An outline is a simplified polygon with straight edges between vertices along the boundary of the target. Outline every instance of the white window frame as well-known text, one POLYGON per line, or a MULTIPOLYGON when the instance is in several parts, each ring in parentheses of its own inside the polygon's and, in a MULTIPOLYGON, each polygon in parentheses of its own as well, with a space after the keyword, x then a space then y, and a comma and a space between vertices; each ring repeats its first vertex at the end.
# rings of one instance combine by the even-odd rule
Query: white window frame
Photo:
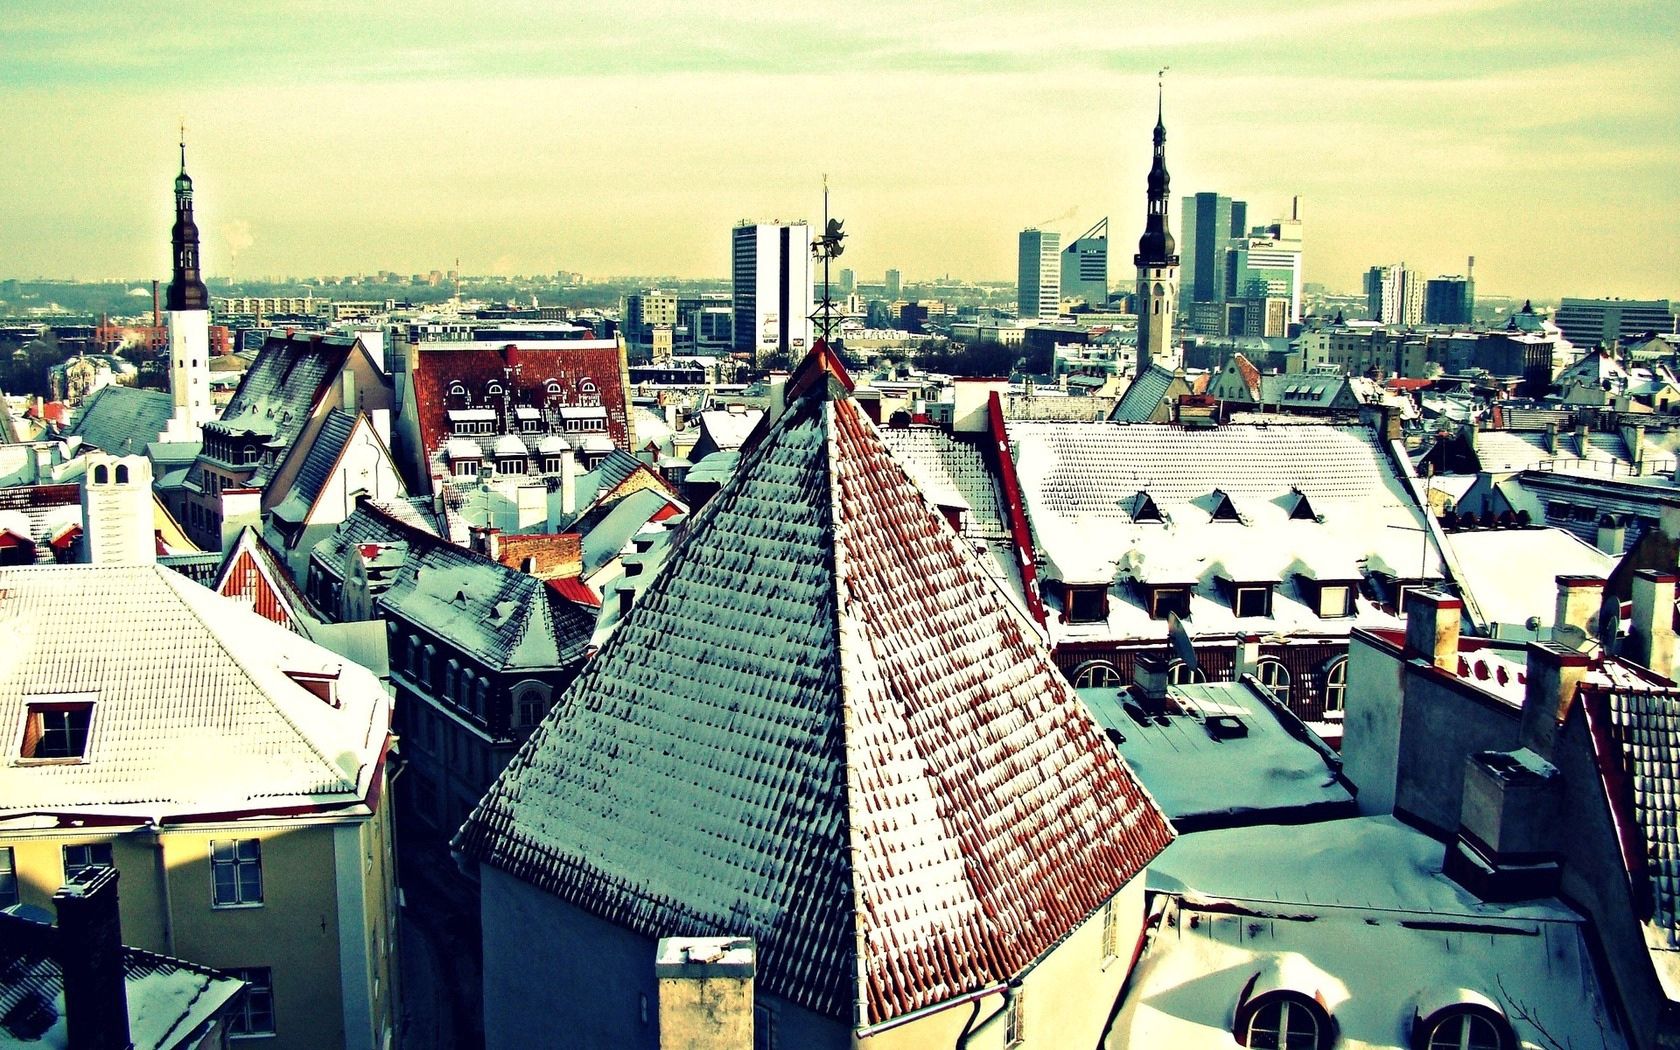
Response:
POLYGON ((0 847, 0 909, 17 904, 20 900, 20 890, 17 874, 14 850, 11 846, 0 847))
POLYGON ((277 1035, 272 969, 268 967, 228 968, 227 972, 246 982, 247 988, 228 1017, 227 1032, 230 1039, 264 1038, 277 1035), (259 1017, 266 1013, 266 1028, 249 1028, 254 1013, 259 1017))
POLYGON ((70 882, 76 874, 88 868, 103 865, 115 867, 113 846, 110 841, 66 844, 61 849, 65 883, 70 882), (79 851, 85 857, 72 864, 71 850, 79 851), (96 858, 93 852, 102 850, 105 855, 103 860, 96 858))
POLYGON ((1016 986, 1010 999, 1005 1017, 1004 1044, 1006 1048, 1020 1047, 1025 1041, 1026 1033, 1024 1011, 1025 986, 1016 986))
POLYGON ((1110 661, 1093 659, 1079 665, 1075 670, 1072 681, 1075 688, 1108 688, 1117 687, 1124 684, 1119 671, 1110 661))
POLYGON ((214 839, 209 843, 212 907, 218 909, 251 908, 263 906, 264 890, 261 861, 261 839, 247 839, 214 839), (218 872, 230 871, 232 896, 226 900, 222 897, 218 872), (248 895, 245 877, 248 871, 255 871, 255 895, 248 895))
POLYGON ((1347 657, 1339 657, 1326 668, 1323 690, 1323 701, 1324 719, 1329 720, 1341 720, 1345 714, 1347 657))
POLYGON ((1292 679, 1287 668, 1282 661, 1274 657, 1261 658, 1256 664, 1254 672, 1255 677, 1281 701, 1287 704, 1289 694, 1291 689, 1292 679))

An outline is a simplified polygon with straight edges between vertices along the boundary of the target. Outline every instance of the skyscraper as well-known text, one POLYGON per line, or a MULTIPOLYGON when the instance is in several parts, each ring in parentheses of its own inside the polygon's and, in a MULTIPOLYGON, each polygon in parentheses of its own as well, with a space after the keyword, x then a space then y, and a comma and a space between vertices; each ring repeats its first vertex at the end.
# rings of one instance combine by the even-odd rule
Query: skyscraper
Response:
MULTIPOLYGON (((1469 270, 1465 276, 1441 276, 1426 282, 1423 318, 1426 324, 1467 325, 1473 322, 1474 296, 1474 282, 1469 270)), ((1469 260, 1473 271, 1474 256, 1469 260)))
POLYGON ((783 354, 796 361, 811 344, 814 306, 810 226, 805 223, 748 223, 737 225, 732 236, 734 347, 737 352, 753 354, 755 364, 761 364, 772 355, 783 354))
POLYGON ((1646 333, 1671 334, 1676 332, 1677 320, 1675 311, 1669 300, 1630 300, 1564 297, 1555 315, 1554 321, 1567 339, 1579 347, 1588 348, 1636 339, 1646 333))
POLYGON ((1179 361, 1178 349, 1173 338, 1173 324, 1178 292, 1179 256, 1168 224, 1169 177, 1165 162, 1165 131, 1161 99, 1158 93, 1158 117, 1153 136, 1153 161, 1147 180, 1148 192, 1146 223, 1134 260, 1137 270, 1137 327, 1138 375, 1142 375, 1154 364, 1174 369, 1179 361))
POLYGON ((1395 265, 1373 267, 1366 273, 1365 282, 1369 316, 1386 324, 1395 325, 1415 325, 1421 323, 1423 316, 1424 285, 1418 271, 1407 268, 1403 262, 1395 265))
POLYGON ((884 282, 885 297, 890 301, 900 299, 902 292, 901 272, 896 269, 889 269, 885 271, 884 282))
POLYGON ((1018 287, 1018 314, 1022 320, 1053 319, 1059 315, 1060 301, 1060 237, 1058 233, 1028 228, 1019 234, 1018 287))
POLYGON ((1092 306, 1100 308, 1108 301, 1108 219, 1104 217, 1078 238, 1071 242, 1064 251, 1060 267, 1060 293, 1062 298, 1081 299, 1092 306))
POLYGON ((174 410, 163 438, 168 441, 189 442, 200 440, 202 425, 214 418, 209 399, 209 296, 200 275, 199 237, 193 211, 193 187, 185 167, 184 139, 181 144, 181 169, 175 181, 176 217, 172 230, 172 279, 166 293, 166 321, 170 359, 170 384, 174 410))
POLYGON ((1299 323, 1301 318, 1302 273, 1302 234, 1298 207, 1289 219, 1253 229, 1248 235, 1231 240, 1225 253, 1224 300, 1249 300, 1267 298, 1282 298, 1289 301, 1287 323, 1299 323))
POLYGON ((1225 255, 1232 239, 1242 237, 1246 232, 1246 202, 1210 192, 1201 192, 1184 199, 1182 213, 1183 300, 1186 306, 1199 302, 1220 302, 1224 299, 1227 267, 1225 255))

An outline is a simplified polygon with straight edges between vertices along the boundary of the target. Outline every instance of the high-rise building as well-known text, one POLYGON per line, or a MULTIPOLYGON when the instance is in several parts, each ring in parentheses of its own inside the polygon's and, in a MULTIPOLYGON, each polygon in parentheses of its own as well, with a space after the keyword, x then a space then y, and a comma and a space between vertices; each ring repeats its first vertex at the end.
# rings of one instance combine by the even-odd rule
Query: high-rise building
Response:
MULTIPOLYGON (((1251 230, 1247 236, 1232 240, 1225 254, 1224 301, 1284 298, 1288 302, 1287 323, 1299 323, 1301 318, 1302 272, 1302 233, 1297 206, 1291 218, 1251 230)), ((1221 334, 1238 334, 1227 330, 1221 334)))
POLYGON ((784 354, 797 361, 813 341, 810 315, 814 312, 810 226, 803 223, 741 223, 732 232, 734 347, 737 352, 752 353, 756 365, 773 355, 784 354))
POLYGON ((1416 325, 1423 321, 1424 284, 1418 271, 1407 268, 1403 262, 1395 265, 1372 267, 1365 276, 1365 288, 1370 318, 1391 325, 1416 325))
POLYGON ((1637 338, 1647 333, 1672 334, 1676 333, 1676 316, 1669 300, 1634 300, 1564 297, 1553 319, 1567 340, 1579 347, 1588 348, 1637 338))
POLYGON ((166 293, 166 321, 170 359, 170 385, 174 409, 163 439, 174 442, 200 441, 201 427, 215 417, 209 400, 209 296, 200 274, 199 236, 193 213, 193 186, 185 167, 185 145, 181 142, 181 169, 175 181, 176 217, 172 230, 172 279, 166 293))
POLYGON ((1054 319, 1060 313, 1060 234, 1028 227, 1019 234, 1018 287, 1018 314, 1022 320, 1054 319))
POLYGON ((1153 364, 1172 369, 1178 365, 1180 356, 1173 334, 1174 315, 1177 307, 1179 264, 1180 260, 1168 223, 1169 178, 1165 162, 1165 131, 1161 99, 1158 93, 1158 117, 1153 136, 1153 161, 1147 180, 1148 192, 1146 223, 1134 260, 1137 270, 1137 374, 1141 377, 1153 364))
POLYGON ((654 330, 658 328, 674 329, 678 323, 678 298, 675 293, 650 290, 626 296, 622 315, 624 336, 631 349, 644 349, 652 345, 654 330))
POLYGON ((851 295, 856 289, 856 281, 854 269, 846 268, 841 268, 839 272, 839 294, 843 297, 851 295))
POLYGON ((1470 266, 1464 276, 1441 276, 1426 282, 1423 320, 1426 324, 1469 325, 1473 320, 1474 297, 1473 266, 1474 256, 1469 258, 1470 266))
POLYGON ((1184 198, 1182 210, 1182 241, 1183 277, 1182 300, 1187 308, 1198 302, 1221 302, 1224 296, 1227 265, 1225 257, 1232 239, 1243 237, 1246 231, 1246 202, 1211 192, 1203 192, 1184 198))
POLYGON ((902 281, 901 272, 896 269, 889 269, 885 271, 884 284, 884 293, 887 300, 891 301, 899 299, 902 294, 902 281))
POLYGON ((1065 248, 1060 265, 1060 295, 1066 299, 1082 299, 1092 306, 1100 308, 1108 301, 1108 219, 1104 217, 1065 248))

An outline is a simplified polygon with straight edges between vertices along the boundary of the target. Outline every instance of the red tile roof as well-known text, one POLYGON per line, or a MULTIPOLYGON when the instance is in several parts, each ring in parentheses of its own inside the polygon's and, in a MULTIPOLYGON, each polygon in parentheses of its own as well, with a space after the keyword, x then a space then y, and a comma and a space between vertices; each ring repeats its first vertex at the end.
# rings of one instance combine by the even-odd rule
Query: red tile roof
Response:
POLYGON ((576 348, 535 348, 510 344, 500 349, 423 347, 416 356, 414 385, 419 427, 427 456, 434 454, 448 436, 448 395, 452 382, 460 381, 476 409, 491 404, 487 391, 491 382, 505 383, 510 360, 520 368, 513 404, 535 406, 571 406, 587 403, 582 391, 586 380, 593 384, 600 404, 606 407, 608 435, 619 448, 629 448, 628 402, 623 351, 593 342, 576 348))
POLYGON ((1170 841, 1173 831, 1058 671, 1029 623, 905 474, 839 380, 812 383, 693 522, 623 623, 505 772, 456 838, 457 849, 644 936, 727 931, 757 937, 764 990, 862 1028, 1016 977, 1121 889, 1170 841))

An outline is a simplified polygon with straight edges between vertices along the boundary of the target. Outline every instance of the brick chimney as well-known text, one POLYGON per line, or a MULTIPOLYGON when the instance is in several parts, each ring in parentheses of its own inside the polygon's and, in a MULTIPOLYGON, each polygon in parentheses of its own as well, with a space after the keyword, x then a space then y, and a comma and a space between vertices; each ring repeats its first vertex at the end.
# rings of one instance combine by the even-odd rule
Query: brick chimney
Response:
POLYGON ((1589 637, 1595 634, 1606 582, 1603 578, 1583 575, 1560 575, 1555 578, 1557 586, 1557 599, 1553 625, 1554 633, 1559 627, 1576 627, 1589 637))
POLYGON ((1164 711, 1169 685, 1168 659, 1164 656, 1154 653, 1137 656, 1133 666, 1133 692, 1143 708, 1152 715, 1164 711))
POLYGON ((1405 647, 1407 658, 1421 658, 1450 673, 1456 673, 1458 665, 1458 645, 1462 605, 1461 599, 1432 590, 1417 590, 1407 592, 1405 603, 1406 626, 1405 647))
POLYGON ((1625 655, 1634 662, 1668 678, 1674 676, 1675 633, 1673 624, 1676 584, 1680 576, 1649 569, 1635 571, 1631 585, 1632 617, 1625 655))
POLYGON ((659 1050, 751 1050, 754 1044, 754 987, 756 948, 751 938, 669 937, 659 940, 655 965, 658 986, 659 1050))
POLYGON ((1525 691, 1519 740, 1521 747, 1531 750, 1547 761, 1552 760, 1558 728, 1574 702, 1589 665, 1589 658, 1584 654, 1551 642, 1530 642, 1527 647, 1525 691))
POLYGON ((58 922, 58 959, 63 975, 68 1050, 127 1050, 131 1046, 117 890, 118 873, 114 868, 103 866, 83 869, 53 896, 58 922))

